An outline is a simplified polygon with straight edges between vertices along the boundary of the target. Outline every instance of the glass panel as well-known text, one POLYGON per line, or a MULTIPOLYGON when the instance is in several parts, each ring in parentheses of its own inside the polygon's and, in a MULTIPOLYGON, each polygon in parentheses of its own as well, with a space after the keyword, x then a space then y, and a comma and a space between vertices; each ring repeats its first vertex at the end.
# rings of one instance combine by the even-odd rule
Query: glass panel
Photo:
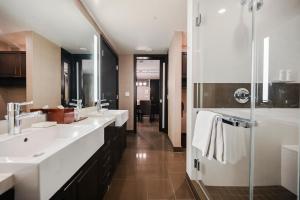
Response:
MULTIPOLYGON (((234 0, 199 0, 195 2, 195 22, 193 42, 193 65, 197 66, 197 72, 193 73, 194 89, 194 110, 195 118, 198 118, 200 112, 208 110, 214 112, 223 120, 222 126, 223 126, 222 138, 210 136, 210 145, 215 144, 214 148, 209 146, 209 153, 203 153, 206 151, 196 146, 193 138, 193 149, 194 159, 199 159, 200 166, 195 168, 196 174, 193 178, 197 179, 200 185, 204 187, 207 195, 214 199, 249 199, 249 193, 250 133, 250 125, 244 127, 234 126, 233 119, 238 119, 243 121, 251 119, 251 103, 250 99, 252 75, 252 64, 251 60, 252 52, 252 12, 249 11, 247 2, 234 0)), ((198 134, 196 121, 194 136, 198 134)), ((208 122, 199 120, 199 124, 208 122)))
POLYGON ((255 12, 256 22, 257 62, 257 100, 256 104, 255 117, 259 123, 256 129, 255 141, 254 174, 254 199, 297 199, 297 191, 299 187, 297 177, 299 177, 298 170, 299 134, 300 111, 299 106, 300 82, 300 42, 299 38, 300 34, 300 0, 289 0, 279 1, 265 0, 257 2, 262 6, 255 12))

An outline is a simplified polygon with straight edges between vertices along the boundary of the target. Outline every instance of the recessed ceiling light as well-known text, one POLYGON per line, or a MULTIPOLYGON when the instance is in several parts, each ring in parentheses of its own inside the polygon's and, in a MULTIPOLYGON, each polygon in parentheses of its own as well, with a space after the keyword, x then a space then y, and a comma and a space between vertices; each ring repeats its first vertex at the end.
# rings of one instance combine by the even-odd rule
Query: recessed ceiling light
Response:
POLYGON ((145 60, 149 59, 149 57, 144 57, 141 56, 137 57, 137 59, 142 61, 138 61, 141 63, 144 62, 142 60, 145 60))
POLYGON ((220 14, 224 14, 227 10, 224 8, 221 9, 217 12, 220 14))
POLYGON ((137 49, 135 50, 140 51, 151 51, 153 50, 149 47, 145 46, 140 46, 135 48, 137 49))
POLYGON ((87 48, 83 47, 78 48, 83 51, 87 51, 87 48))

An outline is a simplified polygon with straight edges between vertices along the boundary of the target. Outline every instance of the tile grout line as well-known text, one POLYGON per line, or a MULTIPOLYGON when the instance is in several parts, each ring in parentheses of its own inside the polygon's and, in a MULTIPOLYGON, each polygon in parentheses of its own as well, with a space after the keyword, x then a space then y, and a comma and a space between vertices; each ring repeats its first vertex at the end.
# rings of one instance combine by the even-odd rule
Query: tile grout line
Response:
POLYGON ((173 192, 175 199, 176 200, 177 199, 175 191, 174 185, 172 181, 172 179, 168 171, 169 182, 170 181, 173 192))

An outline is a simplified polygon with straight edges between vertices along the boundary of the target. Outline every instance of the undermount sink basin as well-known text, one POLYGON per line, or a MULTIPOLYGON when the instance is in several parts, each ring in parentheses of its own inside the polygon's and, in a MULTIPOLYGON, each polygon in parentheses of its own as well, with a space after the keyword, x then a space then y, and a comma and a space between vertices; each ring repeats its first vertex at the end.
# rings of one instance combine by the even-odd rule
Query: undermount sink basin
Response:
POLYGON ((36 128, 24 129, 21 134, 12 136, 6 135, 0 137, 0 173, 9 173, 14 174, 15 183, 15 200, 47 200, 57 192, 72 176, 104 143, 104 127, 93 124, 88 125, 59 125, 47 128, 36 128))
POLYGON ((102 110, 100 111, 95 111, 88 114, 89 117, 100 117, 111 116, 115 117, 115 126, 120 127, 125 123, 128 121, 128 111, 126 110, 102 110))

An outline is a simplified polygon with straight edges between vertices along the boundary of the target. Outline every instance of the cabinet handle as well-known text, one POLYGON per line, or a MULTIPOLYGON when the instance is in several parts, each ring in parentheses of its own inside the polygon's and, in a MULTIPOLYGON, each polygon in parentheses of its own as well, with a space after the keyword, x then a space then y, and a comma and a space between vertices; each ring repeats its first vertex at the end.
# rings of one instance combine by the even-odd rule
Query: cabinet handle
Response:
POLYGON ((77 178, 84 172, 80 171, 77 176, 73 178, 73 180, 62 190, 65 192, 77 179, 77 178))

